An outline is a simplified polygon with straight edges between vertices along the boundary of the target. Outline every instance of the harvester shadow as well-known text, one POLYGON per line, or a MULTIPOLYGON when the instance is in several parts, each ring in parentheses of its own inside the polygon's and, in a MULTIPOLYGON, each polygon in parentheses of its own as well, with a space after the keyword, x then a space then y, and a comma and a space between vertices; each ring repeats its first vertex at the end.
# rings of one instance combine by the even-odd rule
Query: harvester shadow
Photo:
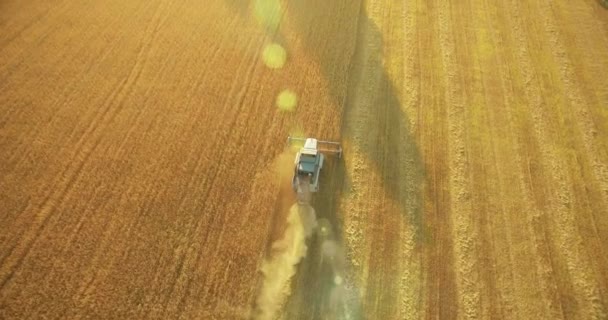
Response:
MULTIPOLYGON (((345 151, 345 157, 353 148, 364 154, 381 178, 384 190, 392 200, 399 204, 401 213, 415 229, 417 241, 421 241, 427 238, 423 221, 422 198, 423 200, 424 167, 418 147, 410 131, 408 118, 397 96, 397 91, 383 65, 383 46, 382 33, 366 13, 363 0, 359 1, 359 6, 352 12, 340 12, 358 18, 349 20, 349 26, 326 22, 338 8, 348 7, 339 2, 350 2, 350 0, 335 1, 315 0, 286 0, 290 18, 299 31, 300 38, 311 55, 319 62, 336 105, 343 107, 342 116, 343 122, 340 130, 330 137, 313 137, 328 140, 341 136, 343 141, 349 139, 352 143, 351 148, 345 151), (356 133, 349 121, 358 111, 370 114, 365 120, 365 131, 356 133), (343 58, 351 56, 349 69, 344 69, 343 58), (328 50, 328 40, 334 40, 340 44, 328 50), (354 53, 350 52, 350 46, 343 44, 348 41, 355 42, 354 53), (407 164, 406 171, 399 167, 403 163, 407 164), (353 34, 345 34, 345 30, 355 32, 353 40, 353 34)), ((247 0, 225 0, 228 5, 240 15, 246 14, 247 8, 251 8, 247 0)), ((288 47, 280 33, 275 28, 266 32, 276 42, 288 47)), ((338 187, 348 193, 352 186, 346 174, 338 178, 344 182, 338 187)), ((322 183, 326 184, 327 177, 322 183)))
MULTIPOLYGON (((346 7, 333 1, 315 0, 289 0, 288 5, 289 17, 293 19, 300 31, 302 40, 309 52, 320 64, 329 85, 330 92, 337 105, 343 107, 341 130, 335 135, 341 135, 343 141, 350 140, 351 146, 345 152, 345 158, 354 149, 363 153, 382 180, 384 190, 393 201, 399 204, 401 214, 414 227, 418 241, 424 238, 423 212, 422 207, 424 177, 424 166, 415 138, 411 135, 408 117, 401 107, 397 92, 383 65, 383 45, 382 34, 376 25, 367 15, 362 0, 357 12, 341 12, 341 14, 351 14, 358 19, 347 20, 355 26, 345 26, 334 23, 319 23, 318 19, 331 19, 331 12, 346 7), (355 39, 354 53, 350 52, 349 45, 336 46, 336 50, 327 50, 327 40, 343 42, 353 35, 345 34, 345 30, 356 32, 355 39), (368 114, 365 118, 364 130, 357 131, 356 124, 348 122, 353 119, 362 120, 361 113, 368 114), (349 69, 339 67, 345 64, 339 60, 352 54, 349 69), (401 164, 406 164, 405 170, 401 164)), ((348 194, 352 188, 347 176, 342 175, 343 184, 338 186, 348 194)))
MULTIPOLYGON (((382 182, 382 187, 387 197, 397 204, 401 217, 409 223, 414 231, 416 243, 421 246, 430 238, 423 220, 423 189, 425 178, 424 167, 418 146, 411 132, 407 115, 401 107, 397 91, 383 65, 383 47, 382 32, 367 15, 363 0, 359 1, 357 6, 349 6, 351 0, 332 1, 318 0, 287 0, 287 9, 291 24, 297 28, 298 35, 308 52, 320 65, 335 105, 342 107, 342 127, 329 137, 316 137, 324 140, 340 136, 351 143, 344 156, 349 157, 348 152, 354 150, 362 153, 382 182), (334 23, 334 14, 356 17, 343 24, 334 23), (357 128, 352 119, 364 123, 364 128, 357 128), (348 68, 344 67, 344 57, 351 57, 348 68), (333 41, 336 45, 328 45, 333 41)), ((292 295, 286 307, 286 319, 326 319, 326 311, 332 284, 332 270, 321 261, 319 237, 314 237, 309 244, 308 255, 300 264, 293 286, 292 295)), ((343 160, 329 162, 322 176, 321 192, 314 194, 313 206, 317 211, 317 217, 328 219, 333 227, 337 241, 342 244, 342 226, 339 200, 350 195, 353 187, 346 173, 343 160), (331 190, 328 194, 322 190, 331 190)), ((274 40, 289 48, 289 43, 284 43, 279 34, 274 34, 274 40)), ((360 310, 355 310, 355 315, 360 315, 360 310)))
MULTIPOLYGON (((363 153, 368 160, 372 170, 381 178, 383 189, 387 197, 397 204, 401 217, 411 225, 417 245, 422 245, 429 238, 423 220, 423 187, 425 179, 424 166, 419 149, 411 133, 406 113, 402 110, 397 91, 383 65, 383 46, 382 33, 366 13, 363 0, 354 12, 339 12, 358 19, 345 20, 356 25, 342 25, 319 20, 332 18, 331 12, 336 13, 349 7, 333 1, 313 0, 290 0, 288 6, 289 16, 293 19, 300 31, 300 37, 312 56, 319 62, 336 105, 343 107, 342 114, 343 123, 337 135, 341 135, 343 141, 347 140, 352 143, 345 151, 345 157, 349 157, 348 152, 353 149, 363 153), (332 40, 337 42, 354 41, 354 48, 344 45, 328 49, 327 42, 332 40), (349 69, 339 67, 344 64, 339 60, 352 54, 349 69), (352 122, 365 122, 361 128, 352 122)), ((313 239, 307 258, 302 261, 295 279, 293 294, 286 309, 288 319, 325 319, 332 280, 331 270, 318 262, 321 260, 318 239, 313 239)), ((342 228, 341 217, 346 213, 339 213, 340 199, 352 193, 352 187, 345 171, 344 163, 340 161, 334 169, 325 171, 322 188, 330 189, 329 193, 320 192, 315 195, 314 206, 319 217, 328 219, 334 228, 337 239, 341 243, 342 228)), ((389 307, 391 299, 386 297, 397 293, 392 289, 393 283, 385 283, 389 295, 381 294, 383 306, 389 307)), ((355 310, 354 318, 360 318, 362 310, 355 310)), ((361 302, 355 301, 356 309, 360 308, 361 302)))

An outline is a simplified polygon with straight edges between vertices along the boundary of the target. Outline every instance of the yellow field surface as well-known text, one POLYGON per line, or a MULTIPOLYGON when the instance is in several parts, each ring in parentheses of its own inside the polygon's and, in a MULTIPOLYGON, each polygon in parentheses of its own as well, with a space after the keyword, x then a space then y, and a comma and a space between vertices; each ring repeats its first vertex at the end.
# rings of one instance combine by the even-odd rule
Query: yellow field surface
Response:
POLYGON ((608 309, 608 11, 602 1, 376 0, 162 0, 56 1, 0 1, 0 319, 175 319, 607 319, 608 309), (319 189, 309 206, 297 206, 290 184, 294 152, 285 146, 289 134, 342 142, 344 150, 342 158, 327 156, 319 189))

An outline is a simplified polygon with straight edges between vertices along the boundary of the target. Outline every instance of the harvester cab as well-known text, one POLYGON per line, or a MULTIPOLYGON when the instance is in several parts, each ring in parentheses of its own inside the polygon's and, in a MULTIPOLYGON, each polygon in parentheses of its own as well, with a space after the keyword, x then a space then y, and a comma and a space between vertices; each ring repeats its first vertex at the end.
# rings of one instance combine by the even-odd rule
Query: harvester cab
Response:
POLYGON ((294 173, 292 181, 293 190, 297 193, 299 203, 305 203, 310 201, 310 193, 319 191, 319 176, 324 163, 325 157, 324 153, 328 153, 337 154, 340 158, 342 154, 342 149, 340 143, 328 141, 320 141, 314 138, 295 138, 288 136, 288 146, 295 142, 305 143, 297 153, 294 163, 294 173))

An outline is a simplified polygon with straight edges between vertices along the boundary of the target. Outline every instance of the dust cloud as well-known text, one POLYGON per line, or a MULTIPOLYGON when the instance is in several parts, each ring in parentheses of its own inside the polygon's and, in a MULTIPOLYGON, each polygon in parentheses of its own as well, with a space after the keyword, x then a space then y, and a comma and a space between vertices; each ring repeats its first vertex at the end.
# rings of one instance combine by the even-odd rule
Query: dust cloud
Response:
POLYGON ((332 283, 328 284, 330 289, 327 313, 326 315, 332 319, 353 319, 354 315, 358 309, 358 304, 355 297, 352 296, 356 293, 352 288, 350 284, 346 281, 345 277, 347 265, 347 261, 345 249, 340 243, 334 232, 331 222, 326 219, 322 218, 317 221, 317 231, 320 241, 321 263, 329 265, 332 271, 332 283))
POLYGON ((307 252, 306 239, 312 235, 316 227, 316 217, 314 209, 308 205, 298 205, 294 204, 290 209, 287 218, 287 226, 283 237, 272 244, 271 253, 270 257, 263 262, 261 269, 264 278, 261 290, 256 302, 257 306, 255 319, 264 320, 271 320, 276 318, 290 294, 290 285, 292 277, 295 275, 297 264, 305 257, 307 252))
MULTIPOLYGON (((325 264, 330 268, 332 275, 330 282, 326 284, 326 304, 330 309, 325 311, 334 319, 350 319, 352 311, 350 307, 358 304, 352 302, 356 293, 345 277, 347 262, 345 249, 338 238, 331 222, 326 218, 317 219, 316 210, 306 201, 302 204, 293 203, 296 199, 291 183, 295 150, 286 148, 274 161, 274 170, 281 187, 280 207, 281 212, 286 213, 284 220, 278 222, 285 227, 280 238, 271 245, 270 252, 261 265, 262 283, 256 298, 253 319, 266 320, 281 318, 283 314, 283 309, 292 293, 291 283, 297 271, 297 266, 306 256, 308 251, 307 240, 314 236, 318 237, 318 244, 309 250, 320 250, 320 263, 325 264)), ((311 198, 309 193, 306 198, 311 198)))

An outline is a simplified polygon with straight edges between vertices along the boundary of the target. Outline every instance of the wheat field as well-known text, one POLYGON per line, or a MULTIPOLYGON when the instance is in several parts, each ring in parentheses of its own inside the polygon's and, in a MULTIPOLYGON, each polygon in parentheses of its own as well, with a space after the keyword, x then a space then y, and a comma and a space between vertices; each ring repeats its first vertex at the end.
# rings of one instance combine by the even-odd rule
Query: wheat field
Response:
POLYGON ((606 319, 608 314, 608 13, 599 1, 379 0, 214 0, 206 1, 142 0, 92 2, 24 0, 0 2, 0 319, 173 319, 606 319), (294 209, 295 197, 290 186, 294 152, 285 146, 289 134, 342 142, 343 157, 329 157, 306 216, 294 209), (272 65, 263 59, 270 44, 276 47, 272 65))

